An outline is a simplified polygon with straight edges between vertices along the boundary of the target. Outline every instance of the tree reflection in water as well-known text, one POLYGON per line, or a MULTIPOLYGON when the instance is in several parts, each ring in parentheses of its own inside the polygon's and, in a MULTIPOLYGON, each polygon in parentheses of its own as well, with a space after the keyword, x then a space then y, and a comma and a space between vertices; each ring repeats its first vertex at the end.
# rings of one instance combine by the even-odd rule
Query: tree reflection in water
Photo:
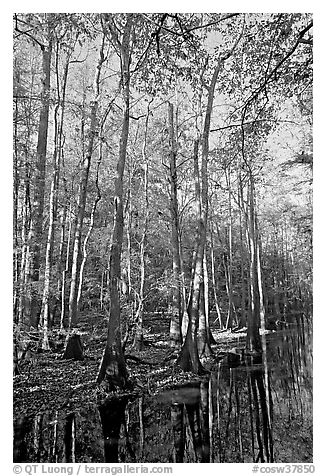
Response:
POLYGON ((179 402, 187 397, 184 387, 172 393, 171 418, 173 441, 173 462, 225 462, 230 460, 230 451, 238 456, 238 461, 273 462, 272 410, 273 406, 268 373, 266 376, 262 356, 253 358, 249 357, 246 363, 246 386, 247 400, 243 399, 244 389, 244 371, 240 373, 231 368, 224 372, 229 374, 229 383, 228 392, 220 397, 220 389, 217 385, 220 379, 213 375, 211 379, 193 387, 190 401, 179 402), (248 433, 248 416, 250 424, 248 433), (222 421, 220 417, 222 413, 224 417, 222 421))
POLYGON ((262 339, 263 354, 259 357, 248 356, 242 359, 240 366, 232 368, 220 363, 208 378, 175 388, 154 396, 144 395, 129 401, 126 397, 111 399, 98 406, 93 405, 65 414, 59 411, 50 411, 33 416, 24 416, 16 420, 14 430, 14 462, 153 462, 302 462, 312 462, 312 352, 311 329, 300 326, 274 334, 262 339))

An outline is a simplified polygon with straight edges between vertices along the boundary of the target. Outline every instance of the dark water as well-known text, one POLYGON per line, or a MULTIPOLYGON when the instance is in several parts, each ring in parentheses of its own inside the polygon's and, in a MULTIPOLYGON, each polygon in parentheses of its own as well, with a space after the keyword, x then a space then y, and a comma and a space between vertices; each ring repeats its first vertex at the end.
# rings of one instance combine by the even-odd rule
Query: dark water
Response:
POLYGON ((163 392, 158 396, 146 396, 135 398, 131 401, 126 399, 114 400, 102 406, 90 405, 75 413, 49 412, 31 417, 23 417, 15 420, 14 437, 14 462, 23 462, 180 462, 312 462, 312 346, 311 327, 307 322, 304 327, 295 326, 266 336, 267 352, 259 359, 248 358, 240 367, 232 368, 221 366, 207 378, 198 383, 163 392))

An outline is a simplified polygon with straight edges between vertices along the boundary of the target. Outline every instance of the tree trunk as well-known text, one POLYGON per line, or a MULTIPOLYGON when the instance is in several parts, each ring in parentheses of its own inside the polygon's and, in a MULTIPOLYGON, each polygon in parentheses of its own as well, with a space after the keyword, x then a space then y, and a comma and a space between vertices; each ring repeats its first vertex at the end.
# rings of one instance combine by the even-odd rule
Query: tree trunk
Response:
POLYGON ((60 331, 64 330, 65 324, 65 307, 66 309, 65 301, 66 279, 67 274, 69 270, 70 254, 70 248, 72 232, 72 223, 73 221, 71 217, 72 215, 71 203, 69 209, 67 216, 67 220, 69 224, 68 234, 66 248, 66 253, 64 267, 62 271, 61 288, 61 306, 60 327, 60 331))
POLYGON ((121 69, 121 80, 123 99, 123 116, 122 129, 120 138, 119 157, 117 165, 115 183, 115 201, 114 219, 110 250, 109 273, 109 288, 110 304, 107 341, 97 377, 97 384, 101 383, 105 379, 110 389, 117 386, 122 387, 126 386, 128 375, 125 360, 121 343, 120 312, 119 284, 121 272, 121 257, 124 221, 123 220, 123 180, 127 150, 129 131, 130 101, 130 42, 133 19, 133 14, 127 14, 127 18, 121 42, 117 38, 118 34, 115 28, 110 22, 110 17, 107 25, 110 30, 116 44, 120 51, 121 69))
POLYGON ((59 85, 58 54, 58 46, 57 44, 56 59, 57 91, 57 101, 54 114, 54 141, 53 164, 53 172, 49 203, 49 221, 45 260, 44 283, 40 326, 41 325, 43 335, 42 342, 42 350, 49 350, 48 334, 49 320, 50 281, 51 280, 52 262, 54 239, 55 224, 57 212, 57 207, 59 183, 60 166, 62 151, 62 141, 64 114, 65 98, 69 67, 69 61, 70 57, 68 56, 64 70, 63 84, 61 93, 59 85))
POLYGON ((198 348, 200 357, 204 355, 209 356, 213 355, 211 344, 216 343, 212 335, 209 325, 209 314, 208 291, 208 277, 207 266, 206 251, 205 249, 203 260, 203 280, 200 286, 199 318, 198 339, 198 348))
POLYGON ((198 348, 198 339, 197 337, 199 322, 200 288, 201 281, 203 280, 202 273, 203 252, 202 241, 205 237, 203 233, 204 222, 203 222, 200 189, 198 162, 198 151, 199 141, 195 139, 194 148, 194 169, 195 191, 198 224, 196 242, 196 249, 194 257, 194 267, 188 309, 189 316, 187 333, 177 360, 177 364, 185 371, 191 371, 197 374, 204 374, 204 369, 199 359, 198 348))
POLYGON ((67 335, 67 341, 65 351, 63 355, 63 359, 67 359, 67 360, 71 359, 76 360, 82 360, 84 359, 82 343, 81 342, 80 335, 78 334, 67 335))
POLYGON ((236 315, 234 306, 233 291, 233 257, 232 236, 233 232, 232 213, 231 187, 230 170, 225 171, 226 181, 228 189, 228 212, 229 216, 228 235, 228 250, 227 271, 226 275, 228 281, 227 285, 229 301, 228 310, 228 315, 226 325, 226 329, 232 328, 234 323, 234 319, 236 319, 236 315))
POLYGON ((201 185, 199 180, 198 161, 198 140, 195 141, 194 154, 194 175, 196 186, 196 202, 198 226, 194 272, 189 309, 189 319, 187 335, 180 352, 177 362, 183 370, 191 370, 197 373, 202 373, 204 370, 199 360, 197 342, 197 336, 199 312, 200 292, 201 282, 203 282, 203 264, 204 252, 206 244, 206 236, 208 205, 208 174, 207 169, 209 149, 209 137, 212 109, 213 105, 215 88, 221 65, 220 61, 214 71, 209 88, 202 141, 201 180, 201 185))
POLYGON ((145 219, 144 220, 143 231, 140 244, 140 286, 138 300, 138 306, 135 317, 136 323, 135 333, 133 345, 136 350, 141 351, 143 348, 143 325, 144 303, 145 268, 145 254, 147 235, 148 230, 149 212, 148 185, 148 160, 146 152, 147 140, 148 126, 150 111, 150 102, 148 106, 145 124, 145 135, 142 150, 142 157, 145 168, 144 179, 145 219))
POLYGON ((138 403, 139 423, 139 461, 141 462, 143 461, 144 449, 145 441, 144 420, 144 398, 142 395, 139 399, 138 403))
MULTIPOLYGON (((48 126, 50 102, 50 87, 52 43, 50 27, 48 24, 48 44, 42 47, 42 81, 41 104, 38 133, 37 149, 35 169, 35 175, 33 205, 33 212, 29 237, 29 281, 34 282, 39 281, 40 273, 40 264, 41 246, 43 239, 43 218, 44 206, 45 184, 46 161, 48 130, 48 126)), ((28 298, 30 302, 27 306, 29 313, 30 324, 35 327, 38 323, 39 315, 39 310, 38 297, 31 293, 28 298)))
POLYGON ((250 253, 250 265, 249 270, 250 292, 251 312, 248 318, 247 339, 246 347, 249 352, 261 352, 261 342, 259 330, 261 318, 261 304, 258 278, 258 264, 257 260, 258 256, 257 247, 257 234, 255 212, 253 176, 250 176, 250 182, 248 186, 248 202, 249 206, 248 215, 248 241, 250 253))
POLYGON ((179 245, 180 267, 181 290, 181 331, 182 343, 184 340, 187 332, 188 322, 189 317, 187 310, 187 300, 186 291, 185 278, 184 265, 182 245, 181 231, 180 229, 179 245))
MULTIPOLYGON (((243 235, 243 218, 242 220, 243 210, 240 204, 239 211, 239 217, 240 239, 240 246, 241 260, 240 264, 241 274, 241 308, 240 327, 244 327, 246 324, 246 303, 245 299, 246 299, 245 276, 245 270, 244 266, 245 262, 245 255, 244 257, 245 252, 244 241, 245 237, 243 235)), ((239 191, 239 203, 242 204, 240 193, 239 191)))
POLYGON ((19 288, 19 296, 17 316, 17 323, 20 325, 25 324, 27 327, 30 322, 26 322, 30 314, 27 309, 30 307, 30 299, 27 299, 27 287, 29 286, 28 279, 29 272, 28 249, 28 238, 31 216, 30 201, 30 172, 27 163, 28 158, 26 156, 24 179, 24 187, 22 211, 21 241, 22 245, 20 265, 19 288))
POLYGON ((203 308, 205 316, 205 335, 203 335, 204 339, 203 341, 204 345, 203 352, 207 355, 212 355, 213 353, 211 345, 216 343, 211 331, 209 321, 209 283, 207 265, 207 260, 206 249, 204 250, 203 265, 203 303, 203 308))
POLYGON ((80 181, 78 201, 78 210, 76 224, 73 252, 70 293, 69 300, 69 329, 76 323, 78 310, 77 307, 77 302, 81 260, 81 244, 83 224, 87 196, 87 192, 89 173, 94 147, 94 143, 97 132, 97 120, 98 106, 100 91, 100 76, 102 66, 106 59, 104 55, 105 36, 104 33, 100 49, 98 62, 96 68, 94 84, 94 97, 91 104, 90 121, 90 129, 88 135, 88 144, 86 154, 84 158, 80 181))
POLYGON ((199 315, 198 338, 198 348, 199 356, 201 357, 205 355, 209 356, 213 354, 211 347, 211 338, 215 342, 208 326, 208 320, 206 312, 205 299, 205 286, 203 281, 200 285, 199 311, 199 315))
POLYGON ((87 260, 88 255, 87 250, 87 245, 91 235, 94 225, 94 219, 98 203, 101 199, 101 195, 98 182, 99 170, 102 158, 102 143, 100 143, 99 150, 99 157, 97 165, 96 178, 95 183, 97 191, 97 195, 94 201, 93 206, 91 212, 90 220, 90 224, 83 244, 83 256, 80 268, 79 283, 77 298, 77 310, 79 307, 82 293, 83 277, 84 268, 87 260))
POLYGON ((19 260, 20 254, 18 234, 18 215, 19 193, 19 184, 18 161, 18 102, 16 97, 15 101, 14 124, 14 153, 13 157, 14 161, 13 166, 13 174, 14 172, 13 181, 13 223, 14 253, 13 266, 14 288, 13 303, 14 319, 17 324, 18 309, 19 289, 19 260))
POLYGON ((216 309, 217 317, 216 321, 218 321, 220 329, 223 327, 221 315, 218 302, 217 293, 218 286, 216 280, 215 266, 214 245, 213 236, 213 232, 211 229, 211 241, 210 245, 211 257, 211 265, 212 281, 214 297, 215 309, 216 309))
POLYGON ((180 242, 179 244, 180 233, 179 216, 177 190, 177 178, 176 155, 175 135, 174 126, 174 117, 173 104, 168 103, 168 121, 170 149, 169 177, 170 183, 170 204, 171 226, 171 241, 172 249, 173 271, 172 298, 172 309, 170 325, 170 347, 179 347, 181 343, 181 281, 180 270, 181 266, 180 259, 180 242))

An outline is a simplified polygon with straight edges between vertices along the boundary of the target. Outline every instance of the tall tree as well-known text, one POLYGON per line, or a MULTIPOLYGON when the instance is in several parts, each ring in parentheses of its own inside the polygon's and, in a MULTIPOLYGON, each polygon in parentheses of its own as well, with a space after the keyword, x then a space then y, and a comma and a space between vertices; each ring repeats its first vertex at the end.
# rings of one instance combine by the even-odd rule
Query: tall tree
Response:
POLYGON ((172 250, 173 272, 172 297, 172 312, 170 324, 170 343, 171 347, 178 347, 181 343, 181 330, 182 308, 181 303, 182 295, 181 286, 182 282, 181 271, 181 261, 180 252, 181 248, 180 239, 180 223, 178 199, 177 188, 178 190, 178 183, 176 157, 177 153, 176 148, 175 133, 173 104, 168 102, 168 119, 169 141, 169 157, 170 155, 169 166, 170 197, 171 231, 171 242, 172 250))
POLYGON ((95 145, 95 141, 98 131, 98 113, 100 94, 100 79, 102 67, 107 58, 105 54, 106 38, 105 32, 103 32, 99 51, 99 57, 96 65, 94 82, 93 87, 93 96, 90 108, 90 124, 88 134, 88 142, 86 152, 83 158, 82 169, 80 179, 78 201, 78 210, 77 214, 74 240, 72 266, 70 291, 69 300, 69 328, 75 324, 77 319, 77 305, 81 259, 81 243, 84 218, 87 196, 88 184, 90 167, 95 145))
MULTIPOLYGON (((43 241, 43 229, 45 185, 46 161, 48 137, 48 128, 50 104, 51 82, 51 66, 53 43, 53 33, 55 25, 55 18, 53 14, 45 14, 41 15, 33 15, 28 22, 15 15, 15 29, 20 34, 26 35, 36 45, 40 48, 42 59, 42 74, 41 83, 39 123, 37 137, 36 156, 32 214, 29 233, 29 243, 27 255, 27 259, 28 281, 32 283, 38 282, 40 278, 41 250, 41 245, 43 241), (31 29, 34 34, 30 33, 31 29)), ((30 322, 30 324, 34 326, 38 324, 39 314, 40 310, 37 295, 30 284, 28 296, 25 302, 25 313, 30 322)))
POLYGON ((61 162, 63 150, 63 133, 66 93, 70 61, 73 50, 78 37, 78 32, 72 39, 71 45, 68 46, 64 63, 63 68, 62 78, 60 78, 59 63, 59 57, 62 50, 60 42, 64 42, 64 38, 57 38, 54 46, 55 50, 55 64, 56 84, 57 102, 54 111, 54 139, 52 180, 51 185, 49 201, 49 221, 45 257, 44 280, 44 284, 40 324, 43 332, 42 345, 43 350, 49 350, 48 336, 50 301, 50 290, 54 240, 55 224, 57 216, 57 209, 61 162))
MULTIPOLYGON (((208 211, 208 169, 209 147, 209 138, 214 98, 215 89, 219 73, 222 69, 226 60, 232 55, 240 40, 242 32, 230 50, 224 56, 220 55, 211 77, 210 84, 206 86, 208 92, 203 129, 201 140, 201 173, 199 182, 198 161, 198 139, 195 140, 194 153, 195 172, 194 176, 197 183, 196 188, 197 232, 197 239, 195 255, 194 270, 188 311, 189 315, 189 320, 186 338, 181 349, 177 362, 184 370, 191 370, 197 373, 201 373, 203 369, 198 356, 197 337, 200 299, 200 292, 204 278, 203 275, 203 263, 206 244, 206 238, 208 211)), ((202 338, 207 338, 207 333, 201 333, 202 338)))
POLYGON ((144 212, 145 214, 142 234, 140 242, 140 281, 138 297, 138 305, 135 317, 136 325, 133 345, 138 350, 142 350, 143 346, 143 325, 145 292, 145 253, 147 242, 149 215, 149 183, 148 185, 149 177, 149 160, 147 154, 147 145, 148 127, 150 112, 150 101, 147 106, 147 111, 145 121, 145 125, 144 138, 142 148, 142 158, 144 169, 144 183, 143 187, 144 191, 144 204, 145 208, 144 212))
POLYGON ((120 81, 123 103, 123 113, 119 149, 119 156, 116 169, 114 199, 114 220, 110 248, 109 271, 109 291, 110 303, 107 340, 97 377, 97 383, 101 383, 104 378, 110 387, 121 386, 126 386, 128 375, 121 343, 120 314, 121 316, 119 291, 121 271, 121 257, 124 221, 123 216, 123 181, 129 132, 130 112, 130 79, 131 45, 133 27, 135 19, 133 14, 126 14, 124 23, 120 22, 119 29, 109 15, 104 15, 108 34, 119 56, 120 62, 120 81))

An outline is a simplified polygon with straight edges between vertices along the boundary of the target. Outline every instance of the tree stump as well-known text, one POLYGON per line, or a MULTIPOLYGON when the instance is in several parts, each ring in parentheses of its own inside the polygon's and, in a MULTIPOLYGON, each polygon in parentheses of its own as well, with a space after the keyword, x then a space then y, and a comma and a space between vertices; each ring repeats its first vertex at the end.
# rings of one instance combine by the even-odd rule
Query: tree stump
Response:
POLYGON ((72 334, 68 339, 66 345, 65 351, 62 358, 65 359, 83 360, 84 358, 83 353, 83 349, 80 337, 80 335, 76 334, 72 334))

